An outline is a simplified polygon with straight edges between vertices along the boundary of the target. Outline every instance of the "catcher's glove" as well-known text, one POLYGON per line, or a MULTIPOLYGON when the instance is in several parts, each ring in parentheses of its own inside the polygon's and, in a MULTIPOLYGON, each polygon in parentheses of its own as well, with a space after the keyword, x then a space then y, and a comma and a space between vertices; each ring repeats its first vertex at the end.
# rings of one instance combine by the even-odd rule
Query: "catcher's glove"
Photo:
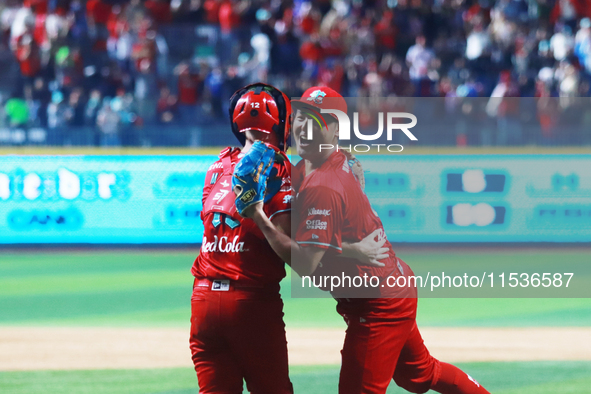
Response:
POLYGON ((232 188, 236 196, 235 204, 238 212, 241 216, 244 216, 244 210, 249 207, 260 202, 268 199, 265 198, 268 179, 271 175, 275 158, 276 151, 272 148, 257 140, 248 152, 244 156, 236 166, 233 173, 232 182, 232 188))

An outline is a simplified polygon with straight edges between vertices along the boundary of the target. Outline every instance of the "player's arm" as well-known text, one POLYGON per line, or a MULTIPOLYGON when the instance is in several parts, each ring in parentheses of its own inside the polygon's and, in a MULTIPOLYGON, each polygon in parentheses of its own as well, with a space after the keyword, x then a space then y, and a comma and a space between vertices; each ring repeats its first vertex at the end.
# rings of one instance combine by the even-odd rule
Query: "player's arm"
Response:
MULTIPOLYGON (((279 257, 294 269, 300 276, 309 275, 315 271, 324 256, 326 249, 308 245, 304 246, 300 245, 291 239, 291 215, 287 214, 275 216, 272 220, 269 220, 262 208, 262 204, 257 204, 252 213, 252 218, 263 233, 270 245, 279 257), (296 264, 292 264, 292 259, 296 261, 296 264)), ((378 229, 361 241, 356 243, 342 242, 342 256, 355 259, 365 264, 383 267, 385 265, 377 260, 386 258, 388 249, 383 247, 385 240, 379 241, 374 241, 380 231, 378 229)))
MULTIPOLYGON (((285 221, 281 227, 276 226, 267 216, 263 210, 262 204, 257 204, 252 207, 252 212, 248 214, 258 226, 275 252, 301 276, 310 275, 315 271, 326 251, 325 249, 311 246, 302 246, 296 243, 290 236, 285 233, 285 221), (291 263, 296 260, 296 264, 291 263)), ((288 215, 282 215, 276 219, 281 222, 283 216, 290 216, 288 215)))
POLYGON ((291 212, 287 212, 283 213, 272 216, 270 220, 275 227, 281 232, 291 238, 291 212))
MULTIPOLYGON (((380 231, 379 229, 357 243, 342 242, 342 256, 345 257, 355 259, 364 264, 379 266, 385 266, 378 261, 388 257, 388 248, 383 247, 386 239, 379 241, 375 240, 380 231)), ((270 220, 277 230, 282 233, 291 238, 291 215, 288 213, 273 216, 270 220)), ((273 248, 278 255, 291 267, 291 262, 287 256, 283 257, 273 248)), ((290 249, 287 253, 291 256, 291 251, 292 243, 290 243, 290 249)), ((312 261, 316 266, 318 262, 312 261)), ((311 269, 312 267, 307 267, 311 269)))

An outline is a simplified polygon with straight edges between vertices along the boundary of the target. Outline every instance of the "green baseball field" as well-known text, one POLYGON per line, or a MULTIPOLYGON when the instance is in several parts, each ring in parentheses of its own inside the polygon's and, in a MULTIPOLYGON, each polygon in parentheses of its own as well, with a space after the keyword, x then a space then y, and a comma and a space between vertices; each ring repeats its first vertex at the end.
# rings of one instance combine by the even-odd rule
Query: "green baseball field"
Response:
MULTIPOLYGON (((42 249, 32 252, 3 250, 0 260, 0 393, 14 394, 63 393, 108 394, 157 393, 179 394, 198 393, 198 387, 188 348, 188 337, 192 280, 189 270, 198 250, 72 250, 42 249)), ((591 299, 420 299, 418 319, 426 343, 436 357, 457 364, 493 393, 507 394, 591 393, 591 299)), ((345 325, 334 310, 335 302, 331 299, 291 299, 288 278, 283 287, 292 379, 296 393, 315 394, 336 394, 339 369, 339 352, 345 325)), ((516 265, 546 259, 589 259, 591 251, 587 249, 501 250, 492 253, 489 248, 485 254, 516 265)), ((407 262, 441 259, 442 251, 403 248, 398 254, 407 262)), ((473 265, 484 253, 476 249, 453 253, 448 248, 445 257, 473 265)), ((388 393, 403 393, 393 383, 388 393)))

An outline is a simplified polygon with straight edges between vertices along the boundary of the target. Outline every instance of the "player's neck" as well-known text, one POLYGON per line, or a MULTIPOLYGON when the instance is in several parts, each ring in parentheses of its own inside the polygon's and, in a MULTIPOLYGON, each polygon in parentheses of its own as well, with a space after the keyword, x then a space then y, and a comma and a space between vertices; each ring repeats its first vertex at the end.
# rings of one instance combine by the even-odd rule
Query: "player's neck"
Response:
POLYGON ((244 154, 248 152, 252 147, 254 143, 254 141, 247 139, 246 139, 244 147, 241 149, 241 153, 244 154))
POLYGON ((275 147, 278 147, 279 145, 274 138, 270 137, 263 139, 258 139, 246 138, 244 146, 241 150, 243 154, 247 153, 252 147, 256 141, 260 141, 268 144, 275 147))

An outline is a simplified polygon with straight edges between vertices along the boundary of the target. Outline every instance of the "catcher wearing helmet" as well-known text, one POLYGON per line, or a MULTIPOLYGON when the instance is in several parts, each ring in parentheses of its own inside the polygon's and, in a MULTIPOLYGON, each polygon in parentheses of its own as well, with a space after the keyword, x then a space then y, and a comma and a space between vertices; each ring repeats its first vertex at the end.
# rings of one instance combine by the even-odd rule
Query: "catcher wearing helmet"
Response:
MULTIPOLYGON (((233 175, 237 166, 247 167, 248 163, 241 159, 272 149, 272 158, 278 151, 280 160, 270 160, 269 177, 258 200, 252 197, 248 202, 261 207, 278 231, 289 236, 291 232, 290 216, 292 195, 289 159, 284 155, 290 141, 290 126, 291 104, 285 94, 270 85, 258 83, 239 90, 231 98, 229 112, 232 130, 243 148, 226 148, 222 150, 217 161, 210 166, 206 175, 201 216, 204 226, 204 234, 200 253, 193 264, 192 271, 195 279, 191 303, 192 309, 190 347, 201 393, 242 394, 244 380, 250 393, 273 394, 292 393, 293 389, 288 374, 287 344, 283 319, 283 303, 279 292, 280 282, 286 275, 284 261, 274 252, 261 231, 251 219, 243 218, 237 210, 234 194, 231 189, 233 175)), ((383 249, 374 234, 355 244, 343 243, 343 252, 368 264, 379 264, 383 249)), ((261 173, 260 169, 255 169, 258 179, 261 173)))
MULTIPOLYGON (((192 271, 195 279, 191 303, 192 307, 190 347, 201 393, 243 393, 243 379, 249 392, 275 394, 292 393, 293 389, 288 374, 287 347, 283 317, 283 305, 279 290, 279 283, 285 276, 284 262, 275 254, 252 220, 242 218, 237 212, 231 187, 233 170, 245 152, 251 149, 255 141, 262 141, 282 152, 288 144, 291 108, 289 100, 281 91, 269 85, 260 83, 248 86, 236 92, 231 98, 230 115, 232 129, 243 148, 226 148, 222 150, 217 161, 210 166, 207 172, 203 192, 203 207, 201 215, 204 226, 204 234, 200 253, 193 264, 192 271)), ((279 185, 275 194, 266 196, 264 208, 271 220, 284 231, 290 227, 289 212, 291 208, 291 189, 288 162, 274 164, 274 175, 279 185)))

